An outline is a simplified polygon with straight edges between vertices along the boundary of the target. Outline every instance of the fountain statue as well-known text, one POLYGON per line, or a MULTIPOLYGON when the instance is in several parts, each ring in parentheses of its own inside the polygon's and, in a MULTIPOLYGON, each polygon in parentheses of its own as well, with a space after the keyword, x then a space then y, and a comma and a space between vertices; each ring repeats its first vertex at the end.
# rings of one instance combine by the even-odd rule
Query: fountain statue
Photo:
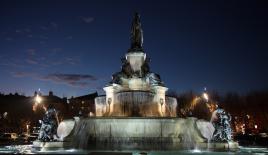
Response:
MULTIPOLYGON (((149 61, 143 48, 143 32, 141 27, 140 16, 136 13, 133 20, 131 30, 131 44, 122 61, 121 71, 113 74, 110 82, 104 87, 105 95, 96 97, 95 100, 95 117, 83 118, 77 118, 70 120, 65 120, 60 123, 57 132, 59 139, 56 143, 42 143, 34 142, 34 147, 65 147, 70 146, 90 150, 105 150, 103 149, 114 150, 136 149, 147 150, 167 150, 204 148, 206 149, 213 136, 214 130, 219 131, 218 125, 213 126, 211 122, 192 117, 184 118, 177 117, 177 99, 166 95, 167 88, 159 75, 151 71, 149 65, 149 61)), ((224 143, 222 145, 212 146, 215 148, 227 148, 237 148, 237 145, 231 145, 224 143)), ((224 115, 219 115, 224 123, 224 125, 228 125, 224 115)), ((223 132, 226 134, 231 132, 223 132)))
POLYGON ((143 32, 141 26, 140 17, 138 13, 135 13, 134 19, 132 23, 131 36, 131 49, 138 49, 138 50, 142 49, 143 39, 143 32))
POLYGON ((57 140, 57 135, 58 119, 57 113, 55 109, 55 107, 54 109, 51 103, 47 108, 44 104, 43 107, 45 111, 45 116, 44 114, 43 120, 40 120, 41 126, 39 133, 38 140, 44 142, 57 140))
POLYGON ((211 121, 215 129, 213 136, 211 140, 215 142, 228 142, 232 141, 232 131, 230 123, 231 122, 231 118, 230 114, 226 112, 221 108, 217 106, 217 109, 213 112, 212 116, 212 120, 211 121))
POLYGON ((169 97, 165 95, 165 94, 168 89, 161 80, 159 75, 150 71, 149 64, 149 60, 144 52, 142 45, 143 41, 143 34, 140 21, 140 16, 136 13, 133 20, 132 24, 131 33, 131 47, 126 54, 124 59, 122 59, 122 64, 121 71, 113 74, 111 82, 104 88, 107 96, 100 96, 95 99, 96 112, 96 116, 100 117, 103 116, 124 116, 133 117, 137 116, 146 117, 176 117, 176 112, 177 102, 175 98, 169 97))

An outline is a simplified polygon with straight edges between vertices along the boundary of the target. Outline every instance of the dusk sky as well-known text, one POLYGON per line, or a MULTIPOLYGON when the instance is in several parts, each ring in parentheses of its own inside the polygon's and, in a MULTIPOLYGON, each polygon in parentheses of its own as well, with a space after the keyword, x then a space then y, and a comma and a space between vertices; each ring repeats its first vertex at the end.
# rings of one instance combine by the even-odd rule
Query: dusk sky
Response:
POLYGON ((16 92, 27 95, 33 95, 34 91, 40 89, 43 94, 48 94, 49 89, 59 96, 76 96, 85 95, 96 91, 103 93, 102 89, 111 79, 113 73, 120 71, 121 59, 130 47, 130 31, 132 18, 136 11, 140 13, 144 38, 143 48, 151 60, 150 64, 151 71, 159 74, 167 87, 180 93, 192 90, 200 93, 205 86, 210 90, 216 90, 222 93, 233 91, 240 93, 244 93, 254 90, 268 89, 268 5, 263 1, 217 1, 213 0, 179 1, 144 1, 140 0, 130 1, 123 0, 119 1, 85 1, 35 0, 31 1, 23 0, 14 1, 10 0, 0 0, 0 92, 7 94, 16 92))

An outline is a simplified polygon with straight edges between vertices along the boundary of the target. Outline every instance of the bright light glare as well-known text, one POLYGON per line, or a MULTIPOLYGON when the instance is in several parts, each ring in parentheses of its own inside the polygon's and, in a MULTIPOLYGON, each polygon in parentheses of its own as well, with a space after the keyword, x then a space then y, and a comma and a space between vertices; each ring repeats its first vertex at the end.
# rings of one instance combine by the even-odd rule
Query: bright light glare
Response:
POLYGON ((192 150, 193 153, 201 153, 201 150, 200 150, 196 148, 197 149, 192 150))
POLYGON ((42 100, 40 96, 38 94, 35 99, 37 103, 40 103, 42 100))
POLYGON ((207 102, 209 98, 207 93, 203 93, 203 98, 207 100, 207 102))

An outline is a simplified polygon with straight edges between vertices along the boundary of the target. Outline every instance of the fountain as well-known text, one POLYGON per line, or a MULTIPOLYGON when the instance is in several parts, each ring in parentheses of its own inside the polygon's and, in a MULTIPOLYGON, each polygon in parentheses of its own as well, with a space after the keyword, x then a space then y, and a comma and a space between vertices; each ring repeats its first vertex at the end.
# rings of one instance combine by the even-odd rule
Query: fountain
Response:
POLYGON ((224 136, 217 136, 226 134, 228 122, 220 109, 214 115, 221 116, 220 120, 224 119, 224 123, 210 122, 192 117, 184 118, 178 118, 176 113, 177 101, 175 98, 167 96, 166 92, 168 89, 164 84, 159 75, 150 71, 149 64, 149 60, 146 55, 142 46, 143 42, 143 33, 141 27, 139 14, 135 14, 132 25, 131 34, 131 46, 122 60, 122 64, 121 71, 113 74, 111 82, 103 88, 106 94, 105 96, 100 96, 95 98, 95 104, 96 110, 95 117, 83 118, 76 118, 72 120, 65 120, 60 123, 57 132, 60 138, 55 142, 34 141, 33 147, 51 148, 56 147, 66 148, 70 147, 79 149, 90 150, 177 150, 188 149, 197 150, 210 148, 213 149, 219 149, 230 150, 238 148, 238 144, 234 142, 231 143, 231 139, 224 136), (214 145, 208 145, 210 140, 214 145), (222 141, 223 137, 226 139, 222 141))

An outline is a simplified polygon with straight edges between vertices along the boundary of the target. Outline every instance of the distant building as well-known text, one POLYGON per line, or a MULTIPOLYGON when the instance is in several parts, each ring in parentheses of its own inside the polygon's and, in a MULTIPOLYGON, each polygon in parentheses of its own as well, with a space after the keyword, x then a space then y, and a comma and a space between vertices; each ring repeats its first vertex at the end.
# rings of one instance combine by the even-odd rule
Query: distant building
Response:
POLYGON ((27 97, 23 95, 19 95, 18 93, 5 95, 0 93, 0 107, 1 105, 0 112, 0 133, 9 132, 14 132, 18 133, 27 131, 26 130, 26 125, 31 123, 34 118, 34 116, 32 110, 31 97, 27 97))
POLYGON ((90 117, 90 115, 95 115, 95 104, 94 100, 98 95, 98 93, 96 92, 94 93, 82 96, 74 97, 68 99, 69 103, 68 105, 69 111, 73 117, 75 116, 79 116, 90 117))

